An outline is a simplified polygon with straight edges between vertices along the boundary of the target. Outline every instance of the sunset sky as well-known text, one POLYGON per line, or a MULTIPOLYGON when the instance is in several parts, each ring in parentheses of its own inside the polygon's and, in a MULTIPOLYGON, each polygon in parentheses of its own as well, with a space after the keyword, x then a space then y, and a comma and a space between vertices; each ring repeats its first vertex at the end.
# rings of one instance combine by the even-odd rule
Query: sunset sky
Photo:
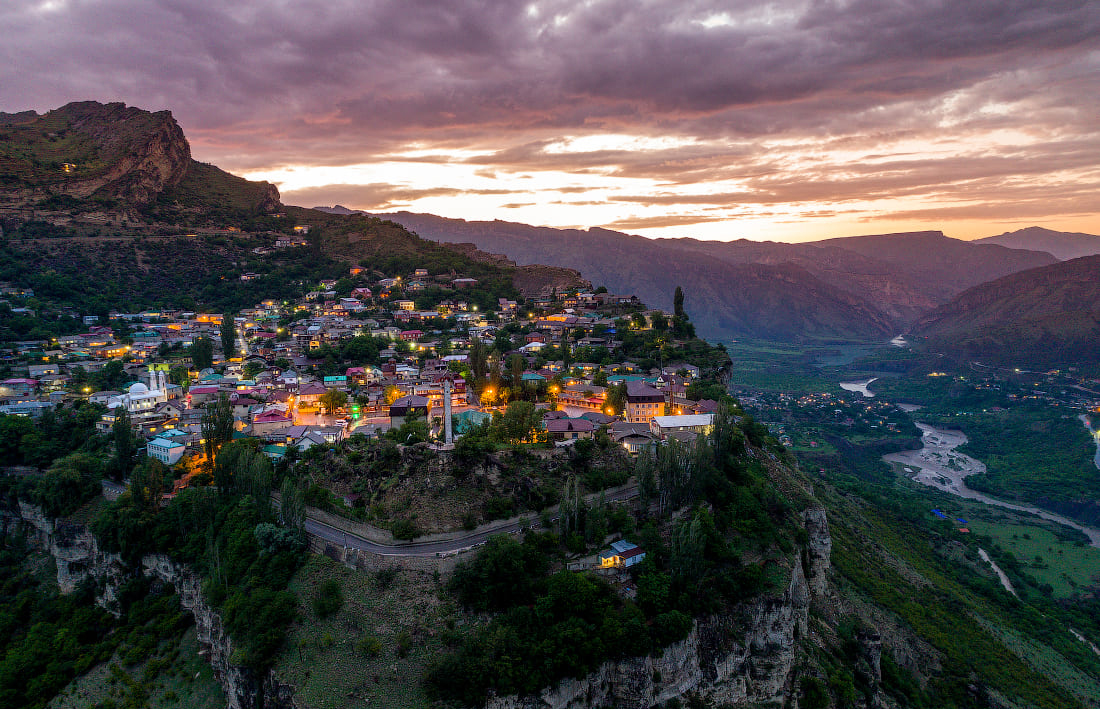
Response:
POLYGON ((408 210, 471 219, 498 219, 561 227, 601 226, 649 236, 799 240, 921 229, 941 229, 950 236, 974 239, 1032 225, 1100 234, 1100 1, 893 0, 741 2, 610 0, 517 2, 456 0, 211 2, 207 0, 8 0, 0 6, 0 111, 47 110, 75 100, 121 101, 150 110, 170 109, 187 133, 195 158, 248 177, 278 183, 286 203, 307 206, 339 204, 374 211, 408 210))

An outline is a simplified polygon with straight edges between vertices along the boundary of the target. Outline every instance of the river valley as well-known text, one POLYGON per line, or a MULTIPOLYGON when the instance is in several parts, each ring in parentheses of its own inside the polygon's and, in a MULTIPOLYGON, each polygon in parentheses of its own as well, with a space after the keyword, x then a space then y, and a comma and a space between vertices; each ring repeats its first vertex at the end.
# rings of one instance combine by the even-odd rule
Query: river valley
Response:
POLYGON ((894 453, 882 457, 888 463, 896 463, 902 466, 905 473, 918 482, 961 497, 1012 510, 1034 514, 1040 517, 1081 531, 1088 537, 1093 547, 1100 548, 1100 529, 1086 526, 1067 518, 1035 507, 1013 503, 988 496, 966 486, 964 479, 970 475, 986 472, 985 464, 955 450, 968 441, 961 431, 944 430, 918 422, 917 427, 921 430, 923 447, 919 450, 894 453))

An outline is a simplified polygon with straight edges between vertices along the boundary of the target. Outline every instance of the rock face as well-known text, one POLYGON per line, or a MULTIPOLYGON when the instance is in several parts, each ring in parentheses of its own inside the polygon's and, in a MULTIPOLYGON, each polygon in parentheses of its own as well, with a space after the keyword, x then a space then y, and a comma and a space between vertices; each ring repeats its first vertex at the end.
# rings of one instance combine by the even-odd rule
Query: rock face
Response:
POLYGON ((824 598, 828 591, 828 572, 831 567, 831 557, 832 543, 828 528, 827 518, 824 508, 810 508, 803 513, 804 527, 808 536, 808 543, 804 553, 804 562, 807 579, 811 594, 816 599, 824 598))
POLYGON ((134 206, 147 205, 165 189, 179 183, 191 163, 190 148, 182 130, 168 110, 152 113, 120 103, 103 104, 89 101, 72 103, 40 116, 10 123, 12 141, 30 143, 32 150, 44 131, 48 140, 65 141, 63 153, 72 169, 46 171, 37 163, 20 166, 21 185, 4 184, 6 195, 12 204, 29 204, 52 195, 65 195, 76 198, 102 197, 134 206))
POLYGON ((118 556, 101 551, 94 535, 85 526, 49 519, 39 507, 19 502, 19 516, 35 543, 48 550, 56 561, 59 587, 63 593, 71 592, 86 579, 93 578, 104 590, 97 600, 108 611, 117 612, 117 588, 128 577, 138 572, 173 585, 180 598, 181 606, 193 616, 202 653, 206 655, 226 695, 228 709, 299 709, 293 695, 293 688, 281 683, 272 671, 259 678, 251 669, 232 664, 233 643, 225 629, 220 616, 203 598, 201 577, 186 565, 175 563, 165 555, 147 555, 143 557, 140 570, 128 569, 118 556))
POLYGON ((220 617, 205 601, 202 595, 202 579, 188 567, 174 562, 165 555, 145 555, 142 560, 143 573, 174 585, 181 601, 181 606, 191 613, 196 623, 197 638, 226 694, 228 709, 291 709, 298 706, 294 701, 292 688, 280 683, 272 671, 259 678, 250 669, 232 664, 233 645, 220 617))
POLYGON ((568 679, 534 697, 496 697, 487 702, 487 709, 573 709, 581 707, 613 706, 625 709, 645 709, 692 692, 710 705, 737 705, 749 703, 784 702, 793 695, 797 646, 806 633, 811 599, 824 591, 831 547, 823 509, 806 513, 811 549, 796 558, 788 586, 782 595, 761 598, 740 606, 735 613, 698 618, 687 638, 665 649, 660 657, 633 658, 604 664, 597 671, 580 680, 568 679), (811 560, 809 580, 804 566, 803 555, 811 560))
MULTIPOLYGON (((535 696, 492 697, 486 709, 578 709, 582 707, 613 706, 625 709, 644 709, 693 693, 711 705, 782 704, 794 699, 800 641, 807 637, 810 603, 823 600, 829 589, 831 542, 825 510, 811 507, 802 514, 808 543, 793 559, 790 580, 784 592, 760 597, 736 607, 732 612, 697 619, 687 638, 664 649, 659 657, 638 657, 607 663, 583 679, 567 679, 535 696)), ((94 577, 106 590, 100 601, 110 610, 117 586, 128 575, 139 572, 173 585, 196 623, 198 640, 226 694, 228 709, 300 709, 291 687, 280 682, 273 672, 259 678, 251 670, 233 664, 233 644, 218 614, 203 599, 201 577, 188 567, 161 555, 146 555, 137 571, 126 568, 117 556, 100 552, 94 536, 83 526, 50 520, 36 507, 20 502, 19 515, 36 539, 57 558, 58 578, 63 590, 72 590, 87 577, 94 577)), ((881 638, 871 631, 860 637, 859 671, 875 686, 880 680, 881 638)))

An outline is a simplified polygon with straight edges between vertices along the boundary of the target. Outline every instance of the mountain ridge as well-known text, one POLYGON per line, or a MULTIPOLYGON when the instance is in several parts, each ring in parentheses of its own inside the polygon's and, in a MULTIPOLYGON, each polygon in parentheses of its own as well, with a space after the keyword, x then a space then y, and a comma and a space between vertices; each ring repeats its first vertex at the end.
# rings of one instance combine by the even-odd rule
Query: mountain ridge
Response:
MULTIPOLYGON (((701 335, 718 339, 751 336, 796 340, 808 338, 876 339, 905 330, 922 315, 969 287, 1017 271, 1056 262, 1050 254, 951 239, 937 231, 853 237, 794 244, 741 240, 726 242, 686 239, 652 239, 596 227, 587 230, 540 227, 505 221, 470 221, 406 212, 376 215, 399 222, 425 238, 443 242, 472 242, 485 251, 503 254, 520 264, 530 261, 549 262, 580 271, 587 278, 617 291, 631 291, 653 306, 668 308, 677 284, 689 294, 686 306, 701 335), (740 287, 748 282, 760 297, 754 301, 738 295, 740 287), (745 263, 772 266, 772 271, 741 269, 745 263), (811 308, 804 303, 811 292, 817 300, 811 308)), ((320 209, 351 213, 346 207, 320 209)))
POLYGON ((920 319, 913 327, 914 333, 928 337, 930 346, 970 358, 980 358, 1018 366, 1022 360, 1051 365, 1070 365, 1082 361, 1095 361, 1098 356, 1095 345, 1100 335, 1100 280, 1095 275, 1100 272, 1100 255, 1083 257, 1017 273, 969 289, 920 319))
POLYGON ((1100 254, 1100 236, 1077 232, 1061 232, 1035 226, 977 240, 976 243, 1001 245, 1013 248, 1025 248, 1048 252, 1060 260, 1069 260, 1085 256, 1100 254))

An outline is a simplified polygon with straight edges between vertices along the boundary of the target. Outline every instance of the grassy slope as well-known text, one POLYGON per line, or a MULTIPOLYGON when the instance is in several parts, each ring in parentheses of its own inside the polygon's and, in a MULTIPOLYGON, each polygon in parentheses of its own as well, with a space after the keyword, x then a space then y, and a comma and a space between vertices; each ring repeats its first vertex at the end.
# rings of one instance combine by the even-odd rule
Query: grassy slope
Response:
POLYGON ((102 663, 72 682, 49 705, 50 709, 90 709, 110 700, 124 706, 175 707, 191 709, 215 709, 225 706, 225 696, 208 662, 200 654, 194 626, 176 642, 167 644, 160 648, 162 658, 168 658, 169 667, 152 682, 144 682, 144 687, 138 687, 150 669, 149 661, 132 666, 121 668, 117 654, 109 663, 102 663), (139 697, 145 697, 144 704, 139 697))
POLYGON ((323 556, 312 556, 295 577, 290 587, 301 597, 300 619, 292 628, 275 668, 281 680, 297 687, 297 695, 312 709, 331 709, 369 704, 396 708, 428 706, 421 689, 424 670, 433 656, 444 648, 440 635, 445 631, 446 619, 454 610, 439 601, 439 584, 430 573, 401 570, 386 585, 378 575, 352 570, 323 556), (323 581, 337 579, 344 595, 343 608, 328 618, 317 618, 312 604, 323 581), (366 637, 378 639, 378 653, 373 656, 355 647, 366 637), (404 641, 409 651, 402 657, 398 641, 404 641))
MULTIPOLYGON (((1035 604, 1014 602, 989 575, 962 584, 957 560, 952 560, 946 552, 956 548, 950 541, 865 502, 824 494, 831 509, 830 528, 834 539, 833 558, 841 593, 861 597, 889 612, 899 627, 929 643, 941 655, 944 671, 931 682, 940 701, 966 698, 966 685, 976 679, 1024 707, 1096 706, 1088 698, 1100 696, 1100 659, 1094 656, 1063 629, 1054 635, 1050 629, 1059 628, 1035 604), (1037 645, 1043 645, 1044 662, 1037 661, 1037 645), (1011 639, 1019 637, 1028 638, 1028 646, 1011 639), (1052 665, 1061 669, 1057 674, 1051 671, 1052 665)), ((886 638, 885 646, 896 645, 900 640, 886 638)))

